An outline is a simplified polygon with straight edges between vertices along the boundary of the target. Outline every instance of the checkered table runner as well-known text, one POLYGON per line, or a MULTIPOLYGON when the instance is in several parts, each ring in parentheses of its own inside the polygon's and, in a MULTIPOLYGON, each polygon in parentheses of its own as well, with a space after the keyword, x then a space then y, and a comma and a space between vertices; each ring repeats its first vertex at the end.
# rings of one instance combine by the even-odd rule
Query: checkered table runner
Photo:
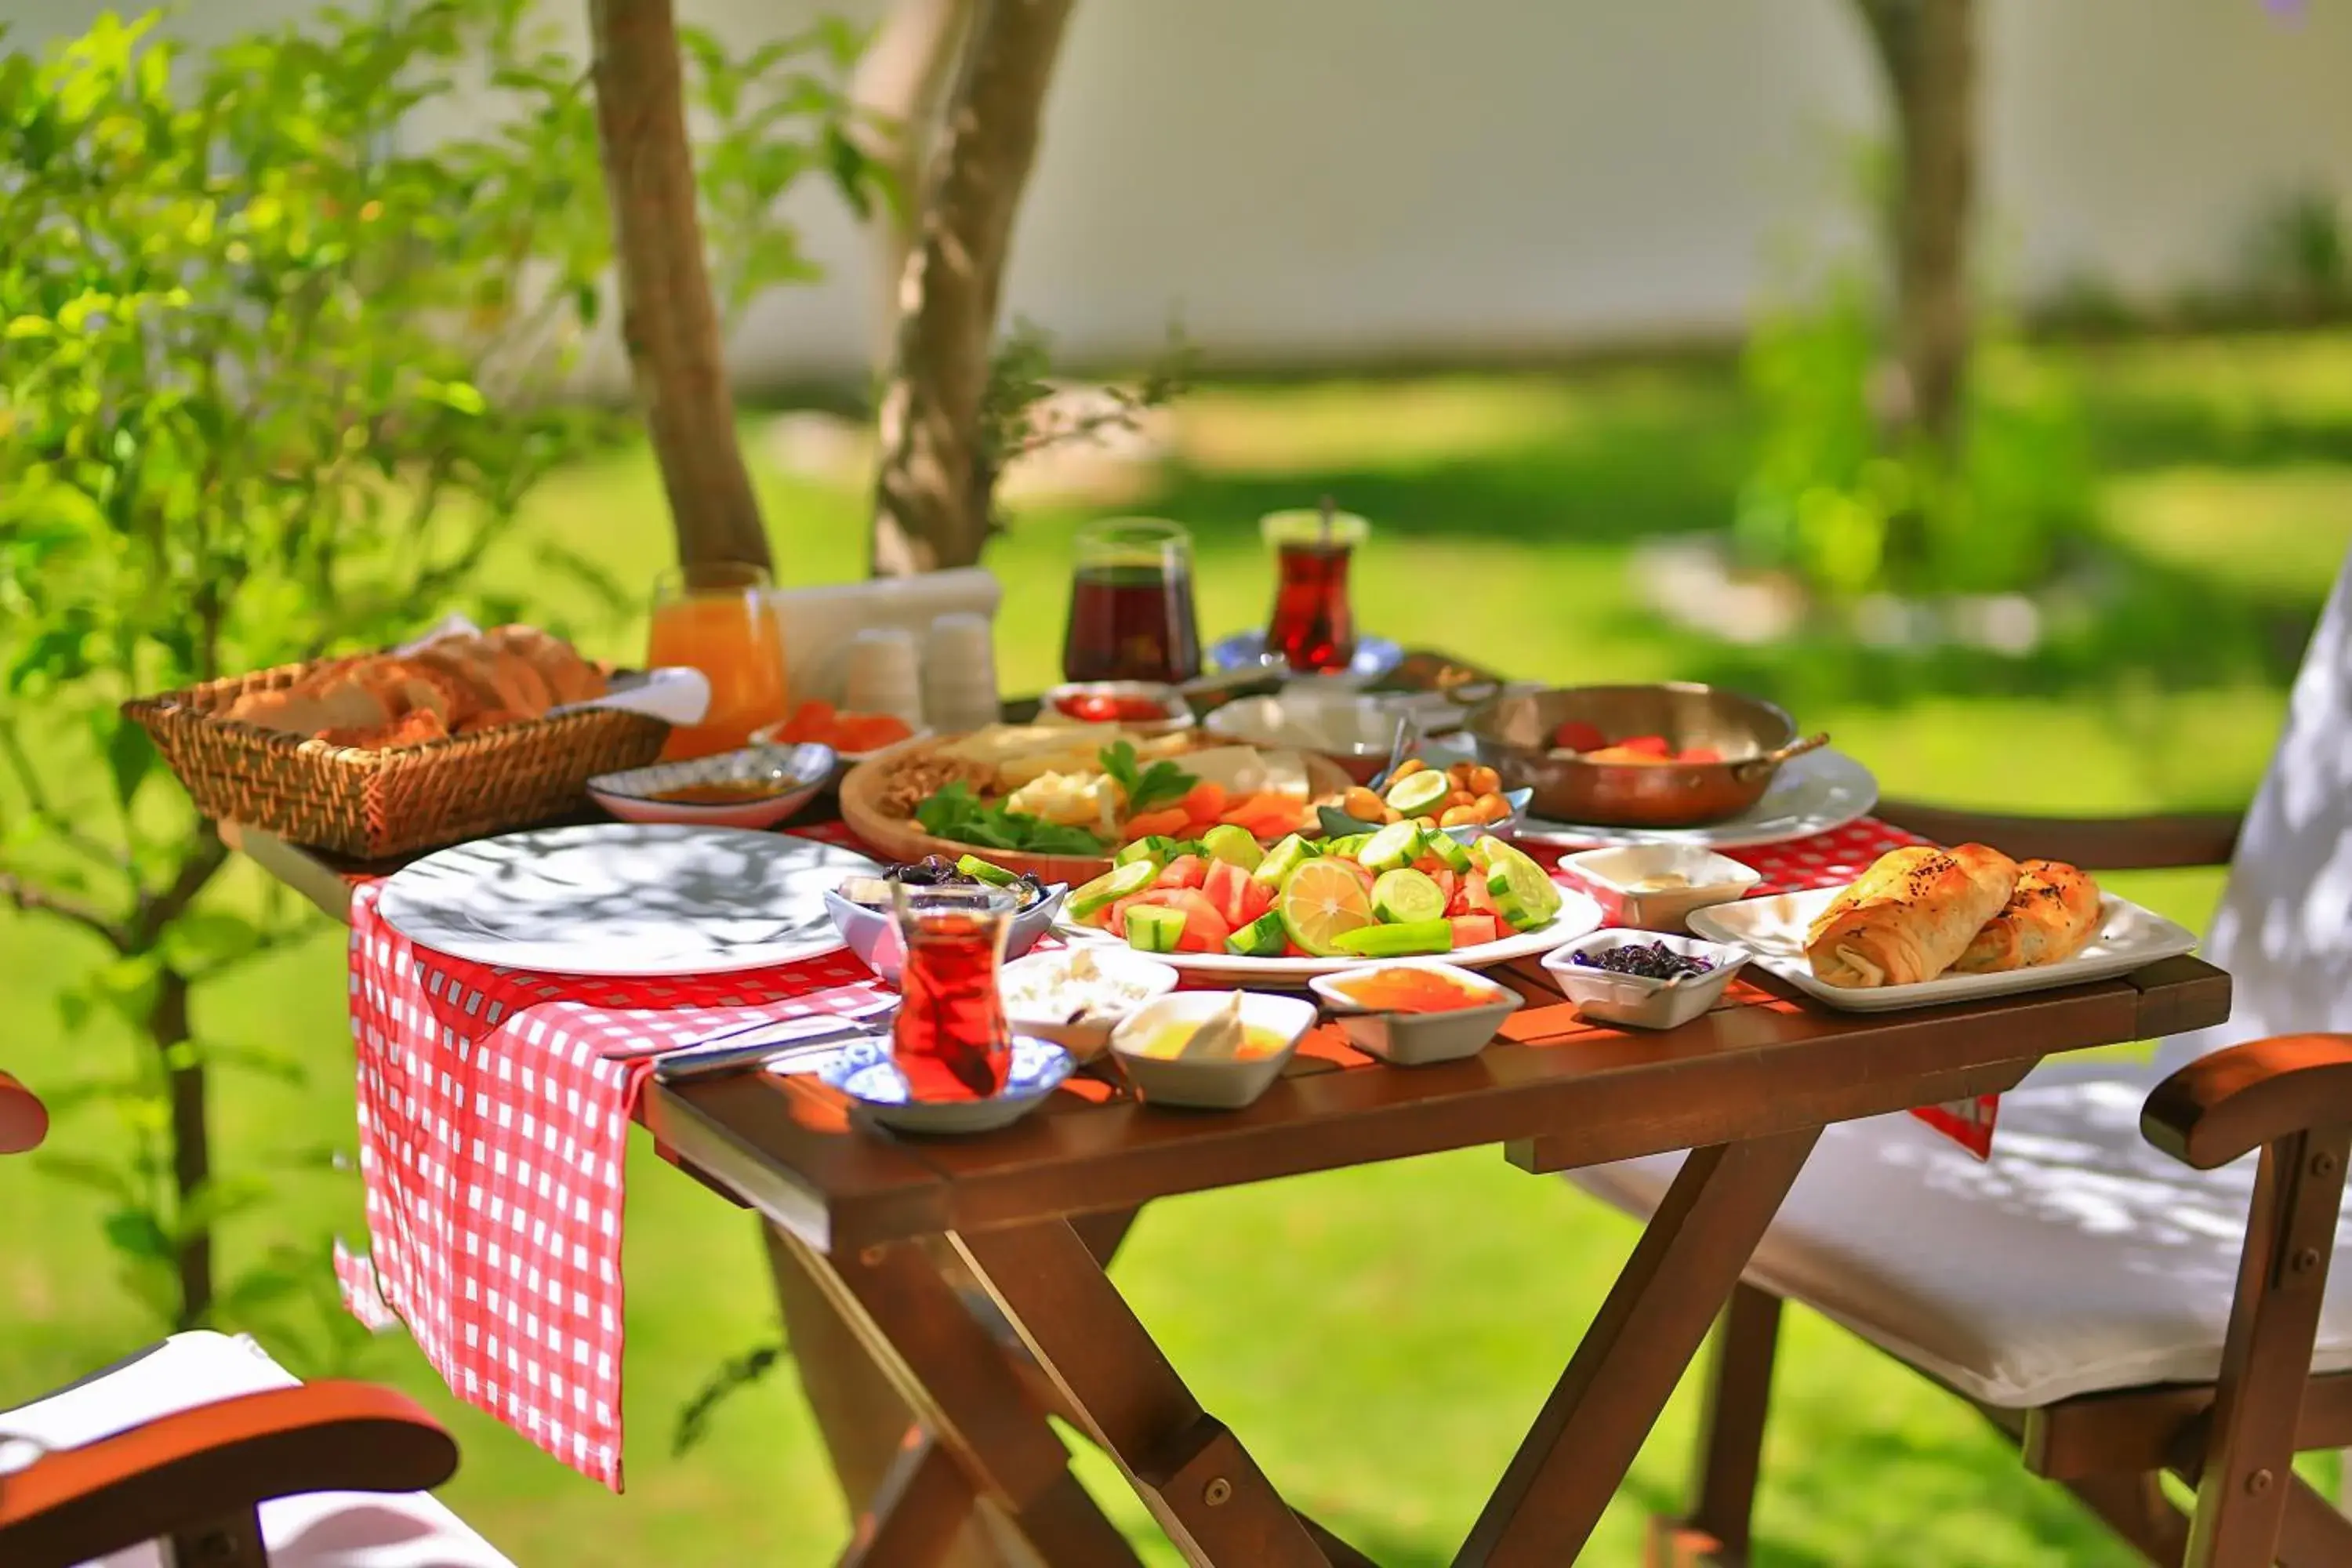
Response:
MULTIPOLYGON (((561 975, 488 967, 418 948, 381 921, 373 885, 353 896, 350 985, 370 1256, 339 1254, 337 1268, 350 1310, 371 1324, 401 1321, 457 1396, 498 1417, 562 1460, 617 1490, 621 1485, 623 1302, 621 1245, 625 1133, 653 1052, 745 1023, 804 1016, 856 1014, 881 1004, 887 993, 846 950, 757 971, 722 975, 628 980, 561 975)), ((1764 893, 1843 882, 1910 836, 1868 819, 1816 838, 1737 853, 1765 874, 1764 893)), ((845 829, 829 824, 806 836, 856 847, 845 829)))

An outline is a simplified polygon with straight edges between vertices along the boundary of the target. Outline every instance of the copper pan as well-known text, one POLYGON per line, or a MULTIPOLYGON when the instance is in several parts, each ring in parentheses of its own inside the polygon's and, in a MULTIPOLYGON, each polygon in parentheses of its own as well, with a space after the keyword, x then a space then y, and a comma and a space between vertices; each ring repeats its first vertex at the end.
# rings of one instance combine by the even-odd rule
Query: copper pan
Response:
POLYGON ((1787 712, 1760 700, 1698 683, 1662 684, 1581 687, 1488 696, 1470 710, 1463 725, 1483 763, 1496 769, 1506 789, 1525 786, 1534 791, 1529 814, 1557 822, 1626 827, 1680 828, 1720 821, 1751 809, 1762 796, 1784 761, 1826 743, 1826 733, 1801 738, 1787 712), (1727 760, 1714 763, 1599 763, 1551 746, 1550 736, 1562 722, 1572 720, 1592 725, 1612 742, 1640 735, 1661 734, 1674 748, 1713 747, 1727 760))

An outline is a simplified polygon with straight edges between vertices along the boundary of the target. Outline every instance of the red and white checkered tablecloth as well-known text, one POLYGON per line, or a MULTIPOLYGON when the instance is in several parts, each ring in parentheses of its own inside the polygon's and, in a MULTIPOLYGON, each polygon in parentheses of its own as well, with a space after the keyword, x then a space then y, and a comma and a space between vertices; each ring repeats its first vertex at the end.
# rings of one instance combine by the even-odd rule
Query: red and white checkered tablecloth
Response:
POLYGON ((888 994, 846 950, 743 973, 644 980, 552 975, 485 966, 417 948, 378 918, 374 887, 362 887, 353 897, 350 988, 370 1258, 338 1258, 347 1304, 367 1322, 395 1313, 453 1391, 588 1476, 620 1489, 624 1286, 620 1254, 625 1133, 652 1052, 752 1021, 867 1011, 888 994))
MULTIPOLYGON (((654 1051, 756 1020, 860 1013, 882 1003, 887 993, 846 950, 746 973, 619 980, 522 972, 470 963, 416 947, 380 920, 372 885, 353 896, 350 985, 370 1256, 337 1256, 346 1304, 364 1321, 386 1326, 397 1316, 454 1392, 588 1476, 620 1489, 624 1289, 621 1257, 625 1133, 654 1051)), ((1764 874, 1766 894, 1849 881, 1883 851, 1916 839, 1869 818, 1816 838, 1736 853, 1764 874)), ((831 825, 807 836, 856 845, 845 830, 831 825)))

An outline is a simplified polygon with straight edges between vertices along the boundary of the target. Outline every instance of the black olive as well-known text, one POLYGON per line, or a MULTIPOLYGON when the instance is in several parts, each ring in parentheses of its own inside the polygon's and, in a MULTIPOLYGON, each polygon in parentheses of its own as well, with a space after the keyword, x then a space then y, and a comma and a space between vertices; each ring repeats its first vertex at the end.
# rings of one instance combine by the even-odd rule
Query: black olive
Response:
POLYGON ((1579 966, 1664 981, 1681 976, 1705 974, 1715 967, 1709 959, 1682 955, 1659 942, 1648 944, 1630 943, 1611 950, 1597 957, 1582 951, 1571 955, 1570 962, 1579 966))

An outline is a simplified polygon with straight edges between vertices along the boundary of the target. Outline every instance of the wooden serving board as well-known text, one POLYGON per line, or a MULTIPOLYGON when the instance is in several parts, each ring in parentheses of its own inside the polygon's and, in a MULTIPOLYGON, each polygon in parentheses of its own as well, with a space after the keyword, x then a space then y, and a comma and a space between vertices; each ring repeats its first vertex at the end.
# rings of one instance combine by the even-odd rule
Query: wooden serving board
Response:
MULTIPOLYGON (((975 854, 1016 873, 1031 873, 1045 883, 1066 882, 1074 886, 1105 873, 1112 865, 1108 857, 1022 852, 954 841, 929 835, 913 819, 887 816, 877 805, 890 758, 885 756, 855 764, 843 777, 837 789, 842 819, 880 859, 903 862, 940 854, 951 859, 962 854, 975 854)), ((1352 781, 1334 762, 1313 753, 1305 753, 1310 797, 1344 791, 1352 781)))

